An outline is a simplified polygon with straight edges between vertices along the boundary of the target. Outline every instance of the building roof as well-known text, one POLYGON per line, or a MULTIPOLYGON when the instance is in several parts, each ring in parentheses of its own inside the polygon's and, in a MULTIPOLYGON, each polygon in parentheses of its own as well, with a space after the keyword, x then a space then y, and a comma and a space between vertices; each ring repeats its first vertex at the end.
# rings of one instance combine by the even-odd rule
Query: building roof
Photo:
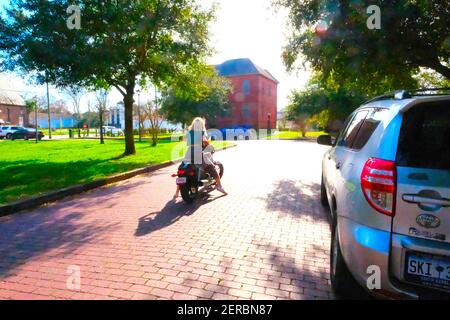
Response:
POLYGON ((254 74, 258 74, 263 76, 279 84, 279 82, 269 71, 260 67, 253 63, 250 59, 246 58, 236 59, 225 61, 224 63, 215 66, 219 74, 220 75, 226 77, 246 75, 254 74))
POLYGON ((0 91, 0 104, 14 105, 19 106, 24 106, 25 104, 24 100, 23 99, 19 94, 12 92, 0 91))
POLYGON ((26 105, 24 99, 20 96, 19 92, 15 90, 14 85, 12 82, 12 77, 9 75, 4 73, 0 73, 0 104, 4 104, 22 106, 26 105))

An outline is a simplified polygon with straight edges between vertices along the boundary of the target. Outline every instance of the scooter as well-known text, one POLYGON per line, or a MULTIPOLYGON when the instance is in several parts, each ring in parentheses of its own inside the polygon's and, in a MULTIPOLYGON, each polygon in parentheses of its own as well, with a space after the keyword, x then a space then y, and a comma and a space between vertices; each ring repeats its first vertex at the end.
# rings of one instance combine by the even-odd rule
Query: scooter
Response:
MULTIPOLYGON (((196 165, 189 163, 185 163, 183 162, 178 169, 177 174, 174 174, 173 177, 177 177, 176 183, 180 188, 181 195, 183 200, 188 203, 192 203, 201 193, 210 193, 215 189, 216 183, 215 179, 202 169, 202 165, 196 165)), ((221 179, 223 177, 224 171, 224 167, 222 163, 215 161, 216 169, 221 179)))

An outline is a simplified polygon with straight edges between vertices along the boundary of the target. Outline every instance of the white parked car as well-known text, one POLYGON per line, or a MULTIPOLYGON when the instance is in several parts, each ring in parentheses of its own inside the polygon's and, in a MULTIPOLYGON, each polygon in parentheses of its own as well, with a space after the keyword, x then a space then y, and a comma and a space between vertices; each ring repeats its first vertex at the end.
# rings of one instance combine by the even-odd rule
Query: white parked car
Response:
POLYGON ((111 126, 103 126, 103 132, 108 135, 108 134, 112 136, 123 136, 124 134, 123 130, 122 129, 111 126))
POLYGON ((22 129, 22 127, 18 126, 1 126, 0 129, 0 137, 1 139, 5 138, 7 139, 11 139, 12 133, 20 129, 22 129))

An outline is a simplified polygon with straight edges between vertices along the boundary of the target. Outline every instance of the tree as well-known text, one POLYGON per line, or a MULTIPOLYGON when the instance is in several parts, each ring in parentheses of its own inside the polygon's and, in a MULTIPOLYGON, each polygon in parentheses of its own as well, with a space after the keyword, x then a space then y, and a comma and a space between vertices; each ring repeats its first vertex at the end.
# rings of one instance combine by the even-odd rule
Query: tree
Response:
POLYGON ((31 114, 31 113, 36 111, 37 108, 39 108, 38 105, 37 99, 33 98, 31 99, 25 99, 25 105, 27 112, 27 114, 31 114))
POLYGON ((216 117, 225 115, 230 109, 229 96, 231 92, 231 85, 227 79, 219 76, 213 68, 208 68, 201 76, 200 74, 196 80, 197 83, 204 83, 208 89, 201 95, 192 95, 189 90, 182 91, 173 88, 169 88, 163 92, 161 111, 169 121, 185 125, 191 122, 193 118, 200 116, 204 116, 211 127, 215 127, 215 121, 216 117))
POLYGON ((99 114, 99 118, 100 138, 100 144, 104 144, 104 143, 103 118, 104 114, 106 111, 108 103, 108 100, 109 90, 105 89, 100 89, 96 91, 95 96, 97 100, 97 102, 96 107, 99 114))
POLYGON ((68 86, 63 89, 64 93, 69 96, 73 109, 73 111, 75 115, 77 120, 80 120, 81 116, 81 100, 86 93, 86 91, 83 87, 77 86, 71 85, 73 86, 68 86))
POLYGON ((433 87, 436 88, 449 88, 450 86, 450 79, 448 79, 441 75, 431 70, 421 70, 419 74, 416 77, 420 83, 420 87, 427 88, 433 87))
POLYGON ((350 84, 344 85, 338 85, 330 78, 325 82, 320 74, 314 74, 307 86, 304 90, 298 91, 293 91, 286 111, 288 120, 295 121, 305 136, 308 123, 314 122, 327 131, 335 131, 339 129, 339 125, 348 115, 365 101, 369 97, 360 92, 363 89, 354 87, 350 84))
POLYGON ((36 95, 30 100, 34 100, 36 102, 37 108, 38 113, 42 113, 47 112, 47 99, 46 95, 38 94, 40 95, 36 95))
POLYGON ((64 115, 70 114, 70 113, 67 106, 66 101, 62 99, 58 99, 53 102, 50 107, 51 112, 54 113, 61 114, 59 115, 66 114, 64 115))
POLYGON ((149 129, 152 141, 152 146, 156 146, 158 142, 158 136, 161 129, 162 121, 163 123, 162 115, 159 108, 158 108, 157 104, 149 101, 144 107, 143 109, 144 115, 143 119, 148 119, 150 124, 150 129, 149 129))
POLYGON ((36 0, 13 0, 7 12, 7 18, 0 20, 0 49, 4 51, 1 56, 3 68, 26 71, 38 71, 36 80, 40 82, 45 81, 40 73, 45 72, 51 82, 58 86, 75 85, 89 87, 98 87, 106 84, 117 89, 122 95, 125 108, 125 155, 135 154, 133 131, 133 107, 135 88, 138 82, 142 88, 150 81, 160 86, 169 84, 173 87, 203 89, 191 81, 193 75, 205 67, 205 58, 210 50, 208 44, 208 26, 213 17, 213 10, 205 9, 194 0, 151 0, 107 2, 95 0, 82 0, 76 1, 82 12, 81 28, 68 29, 67 20, 68 16, 61 15, 72 4, 71 0, 48 1, 36 0))
POLYGON ((377 87, 380 82, 389 83, 389 87, 406 88, 415 82, 411 75, 418 72, 419 67, 431 68, 450 80, 450 40, 448 31, 450 23, 450 2, 446 0, 381 0, 375 2, 371 0, 354 1, 336 0, 319 1, 315 0, 275 0, 277 6, 289 8, 289 18, 292 31, 288 45, 284 49, 283 57, 285 65, 290 69, 296 68, 298 57, 305 57, 312 68, 323 73, 326 78, 330 75, 342 82, 351 82, 364 86, 377 87), (367 20, 374 18, 366 11, 372 4, 378 4, 381 9, 381 29, 368 29, 367 20))

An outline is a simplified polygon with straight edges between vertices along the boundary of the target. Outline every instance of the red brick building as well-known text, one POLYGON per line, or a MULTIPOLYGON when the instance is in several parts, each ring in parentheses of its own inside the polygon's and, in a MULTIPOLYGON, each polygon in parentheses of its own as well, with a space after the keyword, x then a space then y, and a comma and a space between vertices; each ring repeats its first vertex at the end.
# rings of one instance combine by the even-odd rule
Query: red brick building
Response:
POLYGON ((12 92, 0 92, 0 124, 5 125, 11 125, 28 126, 28 115, 24 100, 19 95, 12 92))
POLYGON ((229 115, 216 119, 218 129, 242 127, 257 129, 267 129, 270 124, 270 129, 276 128, 277 118, 277 87, 279 82, 268 71, 257 66, 249 59, 237 59, 230 60, 216 66, 219 75, 228 78, 231 82, 233 90, 230 96, 231 110, 229 115))

